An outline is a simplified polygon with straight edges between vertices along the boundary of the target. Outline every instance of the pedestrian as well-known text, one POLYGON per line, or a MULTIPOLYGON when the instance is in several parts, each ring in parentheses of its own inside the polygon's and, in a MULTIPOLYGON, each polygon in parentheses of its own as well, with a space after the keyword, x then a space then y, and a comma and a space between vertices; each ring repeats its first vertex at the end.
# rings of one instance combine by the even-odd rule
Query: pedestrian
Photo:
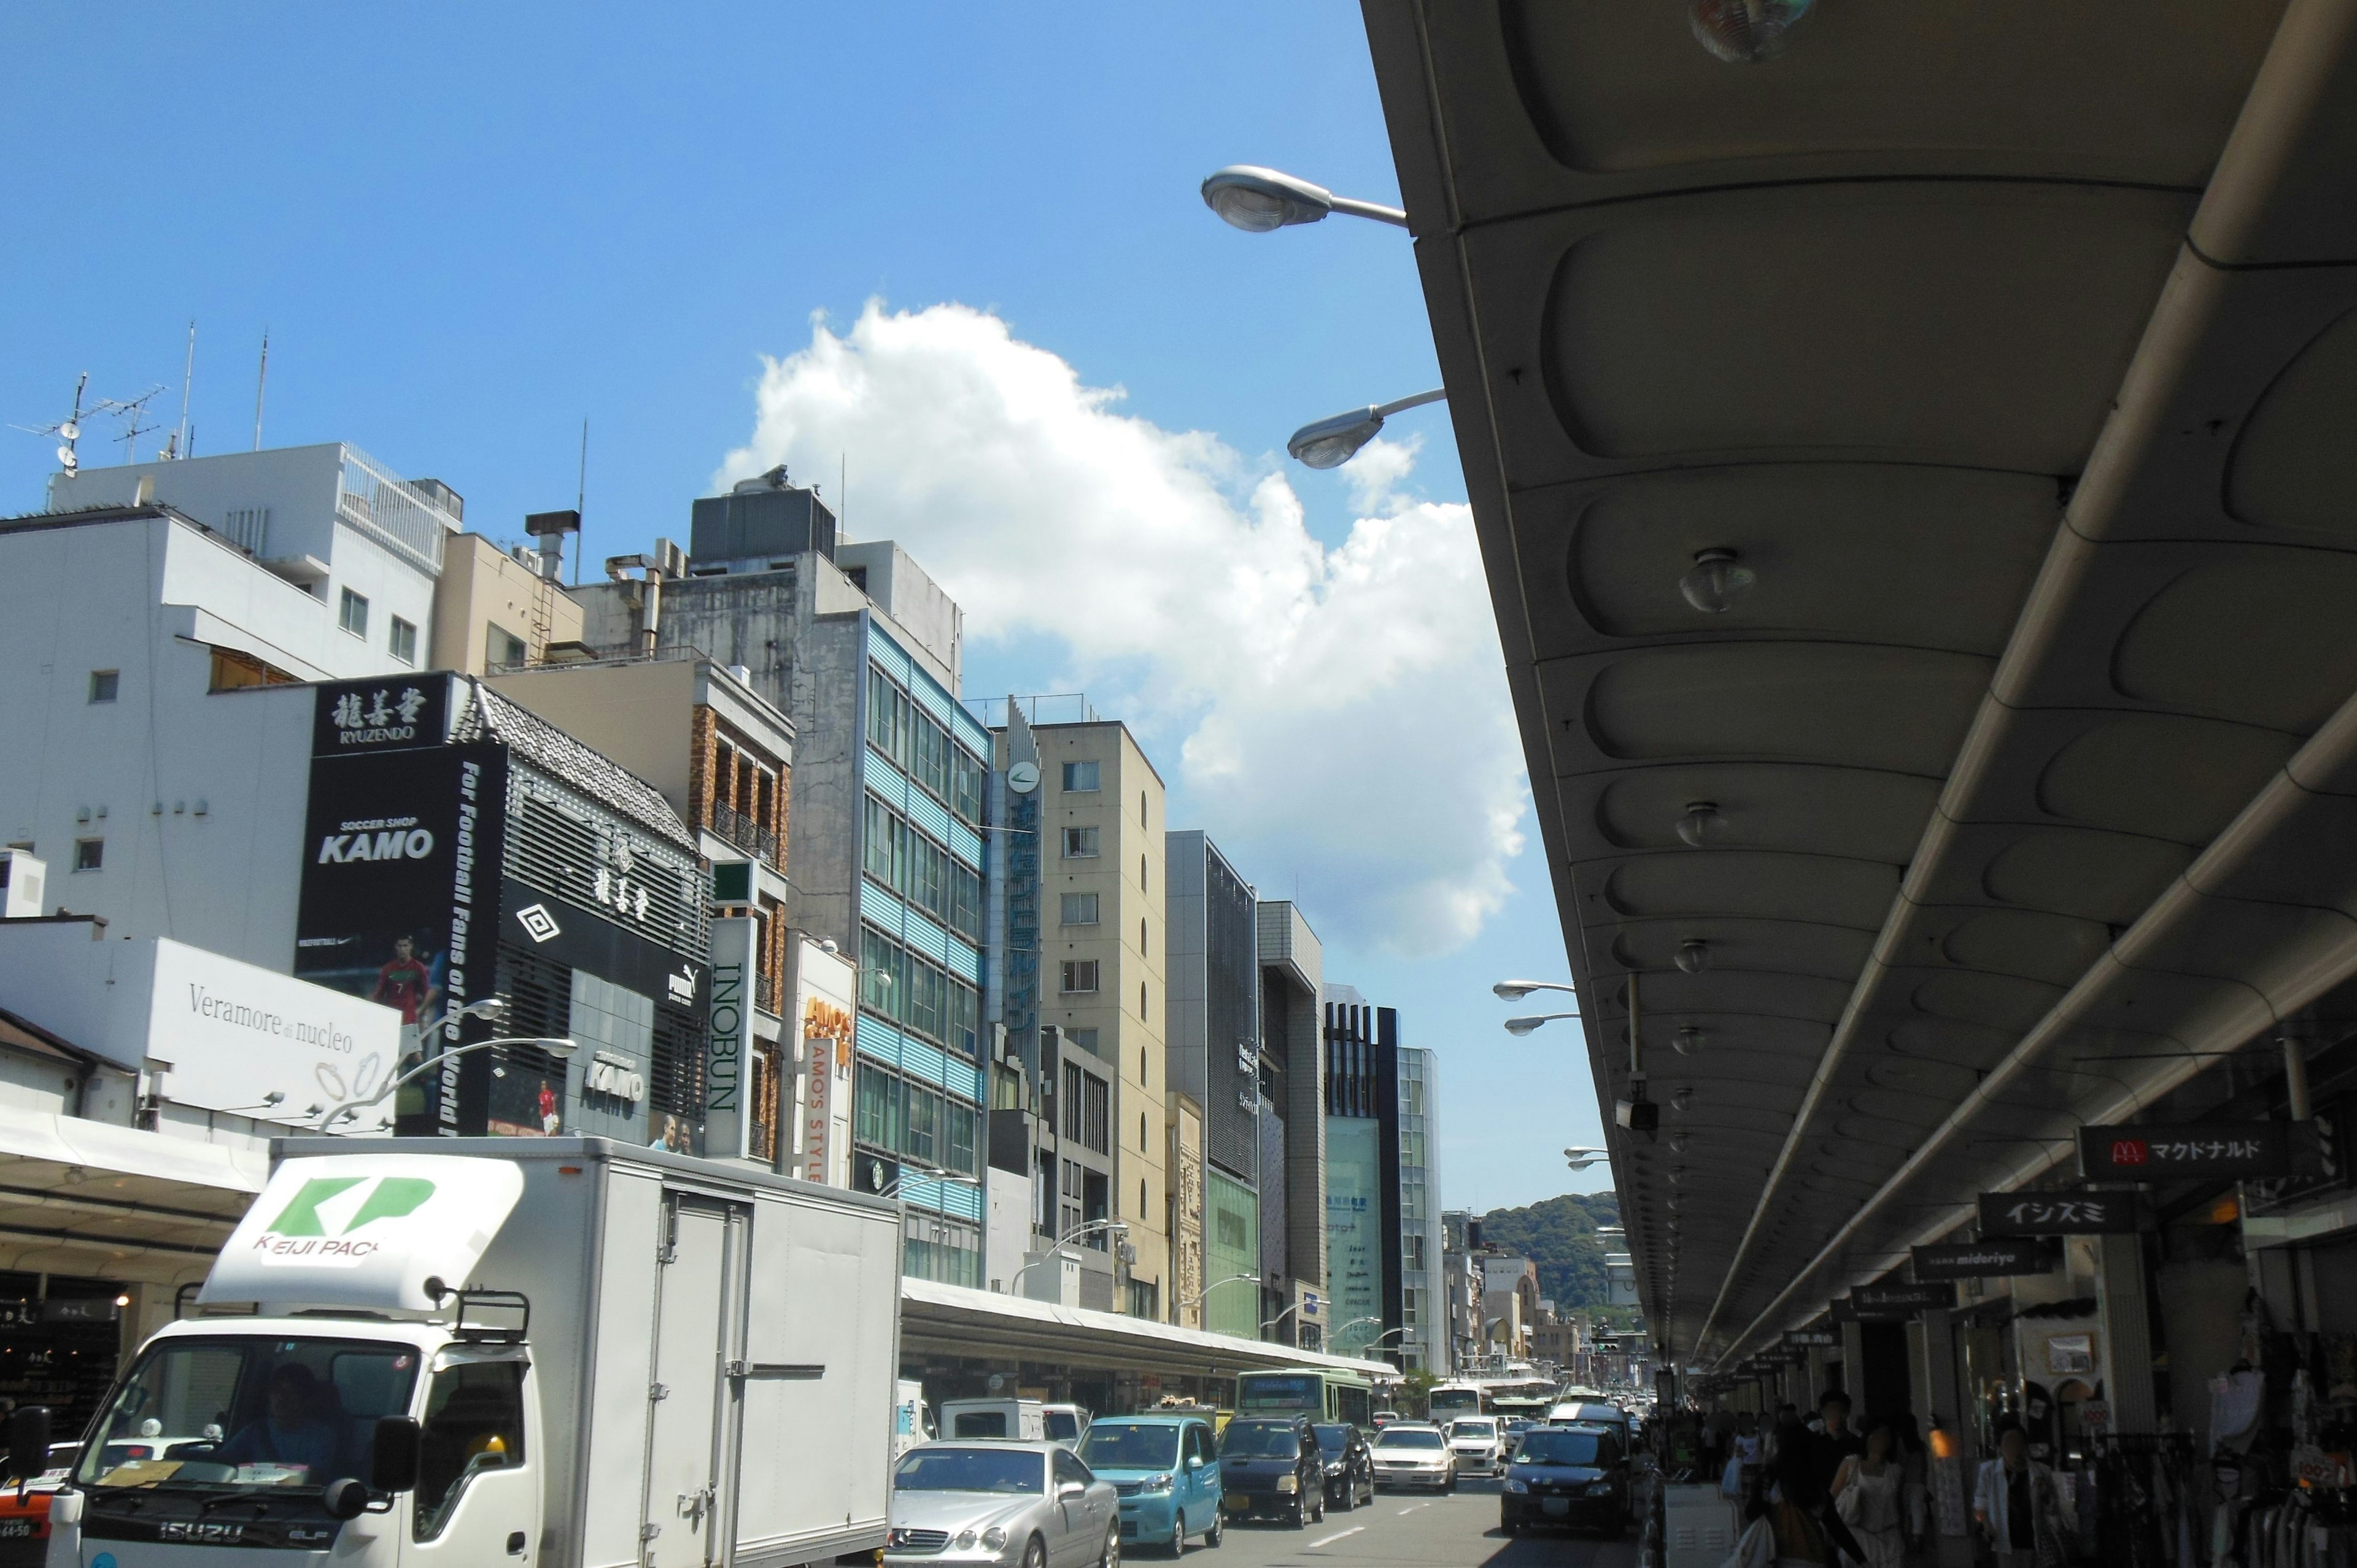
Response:
POLYGON ((1888 1419, 1871 1422, 1864 1437, 1864 1451, 1843 1459, 1832 1486, 1835 1509, 1863 1551, 1866 1568, 1904 1568, 1907 1548, 1902 1527, 1903 1466, 1896 1453, 1896 1430, 1888 1419))
POLYGON ((1996 1568, 2058 1568, 2066 1559, 2058 1494, 2051 1468, 2029 1457, 2027 1434, 2017 1419, 2007 1417, 1998 1427, 1999 1457, 1983 1462, 1978 1470, 1974 1500, 1975 1518, 1994 1550, 1996 1568))
POLYGON ((1812 1432, 1809 1443, 1818 1489, 1829 1498, 1835 1491, 1835 1478, 1845 1460, 1864 1454, 1865 1442, 1850 1424, 1852 1403, 1846 1393, 1837 1388, 1825 1391, 1818 1404, 1818 1427, 1812 1432))
POLYGON ((1930 1534, 1929 1453, 1911 1411, 1903 1411, 1891 1419, 1897 1444, 1896 1455, 1902 1468, 1901 1498, 1905 1530, 1911 1552, 1927 1551, 1930 1534))
POLYGON ((1805 1440, 1782 1443, 1771 1467, 1773 1477, 1769 1516, 1774 1538, 1777 1568, 1828 1568, 1834 1560, 1832 1549, 1818 1514, 1824 1497, 1816 1486, 1809 1444, 1805 1440))

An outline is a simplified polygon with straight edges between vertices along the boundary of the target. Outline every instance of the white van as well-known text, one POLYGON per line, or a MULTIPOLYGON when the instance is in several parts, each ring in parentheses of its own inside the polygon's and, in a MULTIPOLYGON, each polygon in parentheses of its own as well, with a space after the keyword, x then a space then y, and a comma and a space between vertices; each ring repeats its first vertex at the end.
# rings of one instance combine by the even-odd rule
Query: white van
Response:
POLYGON ((921 1443, 931 1441, 938 1435, 931 1412, 924 1403, 921 1381, 903 1379, 898 1381, 896 1397, 893 1444, 893 1456, 896 1462, 910 1448, 921 1443))
POLYGON ((941 1435, 949 1438, 999 1438, 1052 1442, 1075 1449, 1093 1418, 1084 1407, 1067 1403, 1047 1403, 1028 1399, 994 1397, 943 1401, 940 1408, 941 1435))

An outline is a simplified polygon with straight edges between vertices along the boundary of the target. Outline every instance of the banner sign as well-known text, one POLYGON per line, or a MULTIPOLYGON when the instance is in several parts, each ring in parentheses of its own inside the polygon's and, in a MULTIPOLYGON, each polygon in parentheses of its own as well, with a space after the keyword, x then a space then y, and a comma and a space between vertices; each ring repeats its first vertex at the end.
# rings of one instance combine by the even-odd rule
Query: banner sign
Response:
POLYGON ((2319 1155, 2317 1131, 2311 1122, 2242 1122, 2168 1126, 2091 1125, 2079 1129, 2081 1176, 2090 1180, 2158 1180, 2181 1178, 2276 1178, 2316 1168, 2319 1155))
POLYGON ((1948 1281, 1914 1283, 1889 1283, 1857 1286, 1851 1294, 1852 1305, 1861 1311, 1914 1311, 1927 1309, 1953 1309, 1956 1304, 1955 1285, 1948 1281))
POLYGON ((2050 1273, 2059 1265, 2060 1251, 2042 1243, 2038 1238, 1997 1236, 1975 1242, 1920 1245, 1911 1249, 1912 1272, 1918 1281, 1952 1281, 1971 1278, 2043 1274, 2050 1273))
POLYGON ((1979 1227, 1985 1234, 2016 1236, 2133 1233, 2145 1228, 2145 1208, 2137 1193, 2127 1191, 2061 1191, 1979 1195, 1979 1227))
POLYGON ((1790 1331, 1782 1336, 1781 1344, 1788 1348, 1837 1348, 1840 1344, 1840 1336, 1836 1331, 1830 1329, 1804 1329, 1790 1331))
POLYGON ((759 1115, 750 1104, 751 1014, 754 1004, 757 926, 750 917, 721 917, 711 919, 709 941, 706 1052, 704 1107, 705 1153, 708 1157, 741 1159, 749 1155, 755 1121, 774 1124, 770 1116, 759 1115))

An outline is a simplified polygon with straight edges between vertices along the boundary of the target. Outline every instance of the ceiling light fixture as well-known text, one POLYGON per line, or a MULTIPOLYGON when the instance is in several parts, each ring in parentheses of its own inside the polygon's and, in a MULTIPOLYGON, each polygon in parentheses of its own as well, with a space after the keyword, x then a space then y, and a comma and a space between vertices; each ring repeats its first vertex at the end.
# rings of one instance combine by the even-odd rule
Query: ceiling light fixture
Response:
POLYGON ((1702 847, 1727 824, 1713 801, 1695 801, 1688 804, 1684 813, 1677 821, 1676 831, 1680 839, 1690 847, 1702 847))
POLYGON ((1788 31, 1808 15, 1813 0, 1691 0, 1689 7, 1690 27, 1696 39, 1715 58, 1725 63, 1761 64, 1782 52, 1788 31))
POLYGON ((1731 608, 1736 599, 1755 585, 1756 573, 1739 563, 1736 551, 1715 547, 1696 551, 1693 567, 1680 577, 1678 585, 1683 596, 1697 611, 1720 615, 1731 608))
POLYGON ((1709 967, 1711 957, 1709 944, 1702 939, 1687 939, 1681 943, 1674 961, 1678 969, 1688 974, 1696 974, 1709 967))
POLYGON ((1688 1026, 1680 1027, 1675 1033, 1673 1043, 1679 1055, 1692 1055, 1702 1045, 1703 1030, 1696 1026, 1688 1026))
POLYGON ((1689 1087, 1678 1089, 1673 1095, 1670 1103, 1674 1111, 1683 1113, 1690 1107, 1694 1094, 1693 1089, 1689 1087))

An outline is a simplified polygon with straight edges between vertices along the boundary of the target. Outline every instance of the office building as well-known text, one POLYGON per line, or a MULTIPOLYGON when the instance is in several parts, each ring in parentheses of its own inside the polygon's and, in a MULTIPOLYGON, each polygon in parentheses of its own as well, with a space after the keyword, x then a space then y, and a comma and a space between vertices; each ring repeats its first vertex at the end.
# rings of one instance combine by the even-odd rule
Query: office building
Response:
POLYGON ((1443 1268, 1445 1236, 1439 1210, 1438 1127, 1439 1101, 1437 1053, 1429 1048, 1397 1046, 1399 1151, 1398 1197, 1400 1251, 1400 1365, 1447 1375, 1453 1368, 1443 1268))
POLYGON ((1257 907, 1261 1006, 1259 1182, 1264 1336, 1311 1349, 1324 1349, 1330 1319, 1328 1310, 1327 1197, 1325 1124, 1325 1054, 1321 1035, 1319 999, 1323 975, 1321 944, 1296 905, 1288 901, 1261 901, 1257 907))
POLYGON ((1197 1303, 1176 1319, 1183 1325, 1257 1338, 1261 1299, 1255 1277, 1261 1273, 1258 1176, 1261 1114, 1257 903, 1254 890, 1204 832, 1197 829, 1167 834, 1166 908, 1168 920, 1168 1076, 1175 1102, 1181 1094, 1201 1108, 1203 1159, 1200 1213, 1200 1262, 1178 1276, 1182 1294, 1197 1303))

